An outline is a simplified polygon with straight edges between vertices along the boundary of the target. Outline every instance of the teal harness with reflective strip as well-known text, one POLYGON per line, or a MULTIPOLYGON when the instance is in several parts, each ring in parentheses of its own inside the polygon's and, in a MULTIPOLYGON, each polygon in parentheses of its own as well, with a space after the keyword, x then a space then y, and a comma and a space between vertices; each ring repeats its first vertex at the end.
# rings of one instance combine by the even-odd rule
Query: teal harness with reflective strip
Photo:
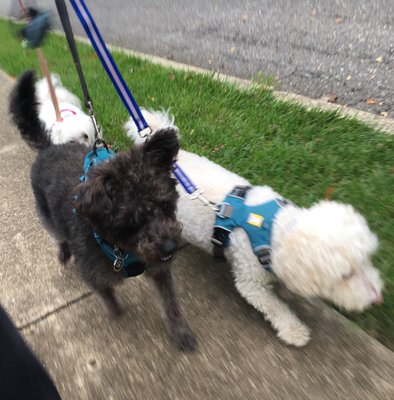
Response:
MULTIPOLYGON (((93 235, 100 248, 113 263, 113 268, 115 272, 121 271, 125 277, 131 277, 139 275, 143 273, 145 269, 145 263, 138 259, 136 255, 132 253, 121 251, 118 247, 107 242, 93 229, 93 235)), ((102 163, 107 161, 115 155, 113 151, 109 149, 106 147, 95 148, 86 155, 84 162, 84 174, 80 178, 81 183, 88 179, 87 174, 89 168, 94 167, 102 163)))
POLYGON ((281 208, 290 203, 286 200, 279 198, 257 205, 252 206, 245 204, 245 200, 246 194, 250 187, 236 186, 225 198, 218 206, 218 210, 216 216, 212 241, 216 249, 216 256, 223 252, 224 248, 228 247, 230 242, 230 233, 236 228, 242 228, 247 234, 254 252, 265 269, 271 270, 270 264, 271 260, 271 233, 273 224, 277 213, 281 208))

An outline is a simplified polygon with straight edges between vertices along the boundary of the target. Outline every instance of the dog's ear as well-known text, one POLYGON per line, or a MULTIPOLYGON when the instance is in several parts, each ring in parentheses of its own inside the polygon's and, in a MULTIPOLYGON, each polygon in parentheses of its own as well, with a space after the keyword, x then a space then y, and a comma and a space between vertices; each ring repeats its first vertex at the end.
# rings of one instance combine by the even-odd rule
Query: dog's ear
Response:
POLYGON ((76 206, 77 213, 86 217, 90 221, 92 225, 100 231, 105 231, 105 226, 111 226, 113 214, 113 204, 116 198, 118 182, 114 176, 108 175, 99 175, 82 183, 77 187, 76 206))
POLYGON ((158 131, 150 137, 148 139, 143 146, 143 151, 151 164, 160 168, 165 168, 169 169, 172 168, 172 165, 175 160, 179 150, 179 144, 177 136, 177 131, 173 128, 166 128, 158 131))

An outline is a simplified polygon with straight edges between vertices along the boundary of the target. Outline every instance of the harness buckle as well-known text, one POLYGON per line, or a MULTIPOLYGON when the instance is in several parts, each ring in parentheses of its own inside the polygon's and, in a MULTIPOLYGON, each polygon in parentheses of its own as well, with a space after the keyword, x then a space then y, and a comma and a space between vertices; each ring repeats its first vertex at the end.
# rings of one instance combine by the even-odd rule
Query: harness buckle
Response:
POLYGON ((237 197, 241 199, 243 199, 245 198, 247 193, 251 188, 251 186, 248 186, 236 185, 228 195, 233 197, 237 197))
POLYGON ((233 212, 233 206, 228 203, 224 202, 217 204, 217 208, 216 215, 220 218, 230 218, 233 212))
POLYGON ((267 245, 264 245, 255 250, 255 253, 260 263, 266 269, 270 269, 271 259, 271 247, 267 245))

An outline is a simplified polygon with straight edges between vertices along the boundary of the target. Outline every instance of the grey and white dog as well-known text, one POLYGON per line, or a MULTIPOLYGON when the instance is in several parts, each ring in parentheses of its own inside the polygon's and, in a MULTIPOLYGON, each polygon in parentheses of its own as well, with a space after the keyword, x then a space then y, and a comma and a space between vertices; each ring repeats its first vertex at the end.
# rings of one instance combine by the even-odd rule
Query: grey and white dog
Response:
POLYGON ((177 300, 171 273, 171 259, 177 248, 182 227, 176 218, 176 206, 178 197, 175 180, 171 176, 172 165, 179 148, 176 132, 172 128, 160 131, 142 146, 114 156, 88 170, 85 181, 80 183, 85 157, 89 150, 86 146, 78 143, 53 144, 39 116, 39 106, 35 91, 34 73, 28 70, 17 81, 10 98, 10 112, 22 136, 31 147, 39 150, 31 171, 31 181, 38 213, 44 226, 59 244, 59 260, 65 264, 73 255, 77 271, 84 281, 100 298, 111 315, 118 315, 122 311, 112 288, 123 280, 124 271, 115 271, 115 262, 110 256, 114 255, 116 261, 126 259, 130 253, 137 257, 137 270, 141 272, 141 264, 145 264, 146 273, 156 285, 164 304, 165 321, 172 339, 180 350, 193 351, 196 346, 196 339, 184 318, 177 300), (109 249, 110 257, 103 249, 109 249), (100 249, 100 243, 105 245, 100 249))

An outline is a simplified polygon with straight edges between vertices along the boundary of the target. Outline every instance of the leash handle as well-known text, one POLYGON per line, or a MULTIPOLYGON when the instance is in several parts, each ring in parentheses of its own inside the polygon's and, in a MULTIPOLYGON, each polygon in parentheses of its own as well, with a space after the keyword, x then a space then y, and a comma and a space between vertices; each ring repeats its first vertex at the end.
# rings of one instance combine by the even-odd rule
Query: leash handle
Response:
MULTIPOLYGON (((138 106, 117 67, 98 29, 92 16, 83 0, 70 0, 73 7, 100 60, 125 106, 136 125, 139 133, 142 138, 152 133, 138 106)), ((56 0, 57 2, 61 0, 56 0)))

